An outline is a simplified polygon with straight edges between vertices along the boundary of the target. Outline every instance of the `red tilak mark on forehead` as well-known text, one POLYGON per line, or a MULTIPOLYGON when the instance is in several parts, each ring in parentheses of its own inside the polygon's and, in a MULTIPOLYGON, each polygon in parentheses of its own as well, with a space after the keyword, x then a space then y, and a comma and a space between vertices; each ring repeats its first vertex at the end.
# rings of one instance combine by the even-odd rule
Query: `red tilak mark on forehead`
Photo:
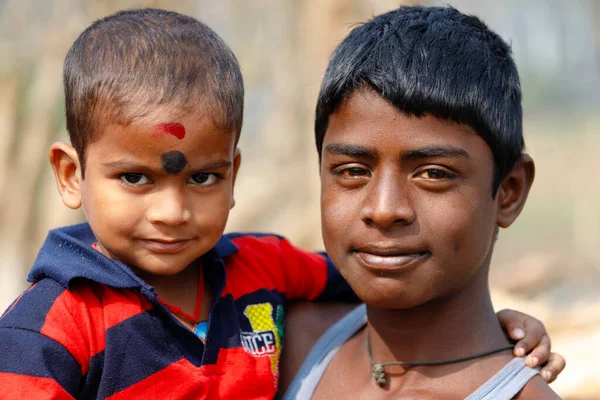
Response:
POLYGON ((180 123, 163 123, 156 126, 157 133, 154 134, 155 137, 161 136, 164 134, 169 134, 174 136, 179 139, 183 139, 185 136, 185 127, 180 123))

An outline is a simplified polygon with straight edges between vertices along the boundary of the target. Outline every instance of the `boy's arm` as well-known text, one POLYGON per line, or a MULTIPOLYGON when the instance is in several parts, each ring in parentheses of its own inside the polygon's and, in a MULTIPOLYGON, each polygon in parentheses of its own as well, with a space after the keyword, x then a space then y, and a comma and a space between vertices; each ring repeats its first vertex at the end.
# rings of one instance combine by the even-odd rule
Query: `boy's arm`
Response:
POLYGON ((356 295, 337 270, 325 253, 309 252, 292 245, 287 239, 274 235, 230 234, 242 254, 251 255, 254 263, 259 261, 263 267, 267 268, 276 282, 277 289, 285 293, 287 300, 311 300, 324 301, 331 300, 355 303, 359 301, 356 295))

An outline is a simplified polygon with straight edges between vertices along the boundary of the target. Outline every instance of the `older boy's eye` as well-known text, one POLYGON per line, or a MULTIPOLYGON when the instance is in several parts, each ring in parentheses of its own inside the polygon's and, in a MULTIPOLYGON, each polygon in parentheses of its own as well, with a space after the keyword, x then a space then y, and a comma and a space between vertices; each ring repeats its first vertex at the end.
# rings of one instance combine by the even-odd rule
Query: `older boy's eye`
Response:
POLYGON ((432 180, 437 180, 446 179, 454 177, 454 175, 445 170, 437 168, 432 168, 422 171, 417 175, 425 179, 432 180))
POLYGON ((344 168, 337 170, 336 170, 332 173, 337 176, 346 177, 358 177, 367 176, 369 175, 369 171, 367 169, 358 167, 347 167, 349 168, 344 168))
POLYGON ((196 173, 198 174, 193 174, 189 179, 190 182, 197 185, 208 186, 214 183, 215 183, 218 178, 215 174, 211 173, 196 173))
POLYGON ((149 180, 144 174, 140 173, 125 173, 120 176, 120 179, 124 182, 128 184, 135 185, 141 185, 149 183, 149 180))

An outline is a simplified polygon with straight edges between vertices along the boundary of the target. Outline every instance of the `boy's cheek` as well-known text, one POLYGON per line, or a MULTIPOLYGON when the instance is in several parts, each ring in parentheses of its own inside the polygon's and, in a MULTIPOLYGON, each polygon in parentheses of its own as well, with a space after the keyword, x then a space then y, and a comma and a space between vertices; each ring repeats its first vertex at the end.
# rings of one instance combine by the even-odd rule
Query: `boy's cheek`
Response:
MULTIPOLYGON (((430 249, 440 258, 453 259, 474 258, 483 260, 490 249, 495 227, 493 220, 494 216, 491 207, 483 207, 463 202, 440 202, 435 207, 431 201, 428 208, 429 218, 420 218, 421 213, 417 212, 417 220, 421 228, 420 235, 428 238, 429 245, 434 248, 430 249)), ((472 260, 465 260, 466 265, 473 264, 472 260)))
POLYGON ((193 218, 205 231, 211 231, 217 233, 222 234, 230 213, 233 197, 231 194, 223 193, 224 194, 207 199, 198 199, 193 201, 193 206, 192 210, 193 218))
POLYGON ((116 234, 121 231, 127 231, 132 230, 135 226, 135 221, 140 219, 143 215, 143 207, 139 202, 131 201, 126 194, 118 193, 105 188, 104 190, 86 190, 82 191, 82 203, 85 214, 89 222, 94 226, 94 230, 114 230, 116 234))

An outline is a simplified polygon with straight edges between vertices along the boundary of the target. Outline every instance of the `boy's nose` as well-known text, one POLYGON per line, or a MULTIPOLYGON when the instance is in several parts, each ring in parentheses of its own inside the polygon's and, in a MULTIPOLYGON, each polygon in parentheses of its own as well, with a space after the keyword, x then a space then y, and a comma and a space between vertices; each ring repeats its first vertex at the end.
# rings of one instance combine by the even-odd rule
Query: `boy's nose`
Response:
POLYGON ((147 210, 146 214, 148 221, 154 224, 162 224, 170 226, 176 226, 187 222, 192 218, 192 213, 187 204, 185 195, 182 191, 175 189, 166 189, 154 194, 149 199, 150 204, 147 210))
POLYGON ((410 195, 406 186, 399 183, 400 179, 394 175, 391 175, 372 182, 366 195, 361 214, 361 218, 366 225, 373 225, 383 229, 390 228, 397 224, 404 225, 411 224, 416 219, 416 214, 414 209, 411 204, 410 195))

